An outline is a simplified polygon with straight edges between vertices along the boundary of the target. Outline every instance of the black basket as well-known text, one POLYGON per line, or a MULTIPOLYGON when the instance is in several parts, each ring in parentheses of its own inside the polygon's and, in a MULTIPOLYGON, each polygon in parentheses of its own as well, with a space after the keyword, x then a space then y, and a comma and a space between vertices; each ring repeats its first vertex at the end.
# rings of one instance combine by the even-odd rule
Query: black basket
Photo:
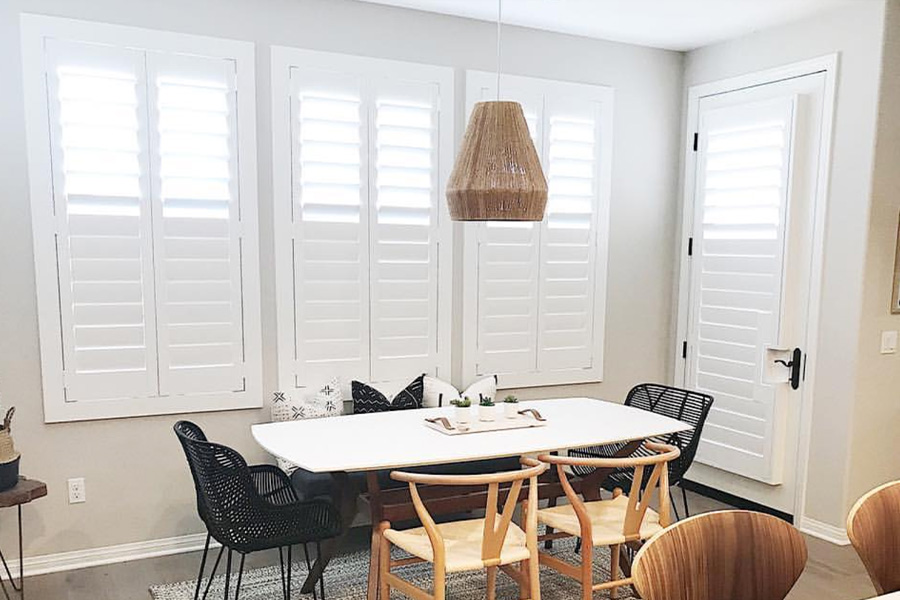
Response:
POLYGON ((20 456, 11 461, 6 463, 0 463, 0 492, 8 490, 14 487, 18 483, 20 456))

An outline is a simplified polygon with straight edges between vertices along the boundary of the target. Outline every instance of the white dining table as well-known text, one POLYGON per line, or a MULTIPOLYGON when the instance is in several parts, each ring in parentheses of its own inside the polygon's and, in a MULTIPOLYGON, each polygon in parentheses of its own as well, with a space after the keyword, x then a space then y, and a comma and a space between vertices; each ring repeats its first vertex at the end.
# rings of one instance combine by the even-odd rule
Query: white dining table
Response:
MULTIPOLYGON (((346 531, 355 513, 357 492, 351 488, 347 473, 367 472, 372 523, 378 523, 383 517, 380 502, 372 500, 379 495, 376 473, 388 469, 399 469, 528 455, 625 442, 636 444, 641 440, 688 430, 690 426, 677 420, 617 403, 583 397, 522 402, 519 410, 536 409, 546 420, 544 426, 456 435, 447 435, 426 425, 425 419, 441 416, 453 420, 452 407, 428 408, 253 425, 252 434, 257 443, 269 453, 314 473, 330 473, 335 480, 336 496, 346 531)), ((304 593, 311 592, 341 540, 325 545, 303 586, 304 593)), ((379 545, 373 534, 369 581, 369 600, 376 600, 378 587, 376 565, 379 545)), ((626 447, 623 451, 630 454, 634 447, 626 447)))
POLYGON ((371 471, 481 460, 601 445, 665 435, 689 429, 688 425, 674 419, 615 403, 589 398, 564 398, 520 403, 521 409, 536 408, 546 420, 545 426, 451 436, 426 426, 425 419, 438 416, 453 418, 452 408, 427 408, 253 425, 252 434, 257 443, 270 453, 309 471, 320 473, 371 471))

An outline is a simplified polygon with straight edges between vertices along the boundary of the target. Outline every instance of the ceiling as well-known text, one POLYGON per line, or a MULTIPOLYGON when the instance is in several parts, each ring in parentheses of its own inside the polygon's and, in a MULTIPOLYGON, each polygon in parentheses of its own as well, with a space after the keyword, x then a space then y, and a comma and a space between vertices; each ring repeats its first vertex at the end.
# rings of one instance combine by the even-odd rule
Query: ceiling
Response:
MULTIPOLYGON (((667 49, 685 51, 754 32, 758 30, 806 18, 814 14, 857 3, 878 0, 506 0, 503 4, 503 22, 519 26, 667 49)), ((497 0, 361 0, 368 2, 489 21, 497 21, 497 0)))

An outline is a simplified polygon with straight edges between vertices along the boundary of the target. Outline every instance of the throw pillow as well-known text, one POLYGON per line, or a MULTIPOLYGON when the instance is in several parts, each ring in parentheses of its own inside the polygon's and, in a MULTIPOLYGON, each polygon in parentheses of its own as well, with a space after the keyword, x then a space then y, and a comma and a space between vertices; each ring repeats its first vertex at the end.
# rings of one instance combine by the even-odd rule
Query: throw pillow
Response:
MULTIPOLYGON (((339 378, 335 378, 311 395, 304 395, 297 393, 295 397, 287 398, 285 392, 275 392, 271 408, 271 418, 273 422, 282 422, 296 420, 320 418, 341 415, 343 411, 343 396, 341 391, 339 378)), ((279 467, 290 475, 297 467, 291 463, 280 458, 276 458, 279 467)))
POLYGON ((414 380, 390 400, 380 391, 367 384, 357 381, 352 381, 352 391, 354 414, 374 413, 395 410, 422 408, 424 373, 414 380))
POLYGON ((473 403, 477 403, 482 397, 496 398, 497 387, 496 389, 497 380, 496 376, 490 376, 474 382, 467 388, 461 392, 453 385, 437 378, 425 375, 424 380, 424 387, 423 406, 428 407, 450 406, 453 401, 466 397, 472 398, 473 403))

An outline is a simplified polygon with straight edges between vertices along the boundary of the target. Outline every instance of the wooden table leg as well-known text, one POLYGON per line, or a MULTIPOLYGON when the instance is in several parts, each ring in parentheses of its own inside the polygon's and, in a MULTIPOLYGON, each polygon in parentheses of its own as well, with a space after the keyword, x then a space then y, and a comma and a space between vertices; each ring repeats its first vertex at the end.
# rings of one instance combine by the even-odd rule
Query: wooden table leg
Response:
POLYGON ((371 549, 367 591, 367 600, 378 600, 380 587, 380 554, 382 549, 380 524, 384 519, 380 490, 380 486, 376 472, 367 472, 367 485, 369 497, 370 517, 372 526, 371 549))
MULTIPOLYGON (((600 500, 600 492, 603 481, 615 470, 610 468, 598 468, 581 479, 581 491, 585 501, 593 501, 600 500)), ((615 453, 614 458, 622 458, 630 456, 640 447, 644 440, 634 440, 615 453)))
POLYGON ((336 472, 331 474, 334 481, 333 500, 338 507, 341 517, 341 532, 337 537, 324 541, 321 545, 321 552, 317 557, 305 580, 301 589, 301 593, 308 594, 313 592, 317 583, 322 576, 325 568, 341 546, 348 532, 357 513, 357 502, 358 492, 350 482, 348 474, 344 472, 336 472))

